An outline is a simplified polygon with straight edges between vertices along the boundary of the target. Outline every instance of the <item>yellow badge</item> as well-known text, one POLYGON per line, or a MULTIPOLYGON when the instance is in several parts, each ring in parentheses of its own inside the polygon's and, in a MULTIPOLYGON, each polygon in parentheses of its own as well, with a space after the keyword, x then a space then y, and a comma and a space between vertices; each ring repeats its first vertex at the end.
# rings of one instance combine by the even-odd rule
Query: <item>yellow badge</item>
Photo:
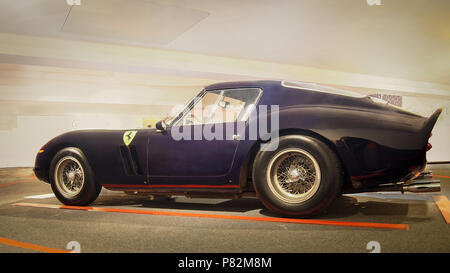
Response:
POLYGON ((137 133, 137 131, 126 131, 123 136, 123 140, 126 146, 128 146, 132 141, 137 133))

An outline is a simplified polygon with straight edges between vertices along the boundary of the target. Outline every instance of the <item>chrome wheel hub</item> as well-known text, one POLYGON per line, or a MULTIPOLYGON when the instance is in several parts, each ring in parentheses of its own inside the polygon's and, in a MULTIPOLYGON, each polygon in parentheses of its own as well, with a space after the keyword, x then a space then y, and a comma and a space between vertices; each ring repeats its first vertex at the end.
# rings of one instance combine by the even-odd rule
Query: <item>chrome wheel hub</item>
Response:
POLYGON ((295 167, 296 166, 291 166, 289 171, 288 172, 288 179, 286 182, 290 183, 294 182, 305 181, 304 175, 304 171, 303 169, 301 170, 295 167))

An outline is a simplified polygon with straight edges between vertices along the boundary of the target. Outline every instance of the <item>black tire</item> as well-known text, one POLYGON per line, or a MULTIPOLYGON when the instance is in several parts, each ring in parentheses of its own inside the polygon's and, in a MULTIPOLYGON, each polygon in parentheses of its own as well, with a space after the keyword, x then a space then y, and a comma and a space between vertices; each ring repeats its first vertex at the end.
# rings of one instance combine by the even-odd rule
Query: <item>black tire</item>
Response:
POLYGON ((272 149, 260 150, 255 157, 252 174, 256 193, 258 197, 267 208, 279 214, 298 217, 308 217, 316 215, 328 208, 341 192, 343 181, 343 171, 338 157, 326 144, 312 137, 296 135, 281 136, 268 144, 272 149))
POLYGON ((55 195, 59 201, 66 205, 83 206, 88 205, 94 201, 98 196, 101 190, 102 186, 95 182, 93 172, 86 158, 81 150, 73 147, 69 147, 58 151, 51 161, 49 173, 50 184, 55 195), (77 189, 71 189, 72 186, 77 189))

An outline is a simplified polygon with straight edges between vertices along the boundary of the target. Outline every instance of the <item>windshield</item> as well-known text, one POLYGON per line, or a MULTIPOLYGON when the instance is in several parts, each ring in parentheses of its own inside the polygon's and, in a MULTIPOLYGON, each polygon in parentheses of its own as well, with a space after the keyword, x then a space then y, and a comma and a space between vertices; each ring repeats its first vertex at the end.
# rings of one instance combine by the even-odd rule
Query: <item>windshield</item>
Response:
POLYGON ((187 104, 175 106, 172 110, 166 117, 161 120, 168 126, 170 126, 174 124, 183 116, 185 112, 189 111, 189 110, 193 104, 194 105, 197 101, 205 92, 204 88, 200 93, 195 95, 193 98, 189 100, 187 104))
POLYGON ((201 124, 224 123, 240 121, 245 121, 262 93, 262 90, 258 88, 236 88, 234 89, 230 89, 203 91, 192 99, 183 109, 184 110, 173 117, 169 117, 165 119, 166 125, 196 125, 201 124))

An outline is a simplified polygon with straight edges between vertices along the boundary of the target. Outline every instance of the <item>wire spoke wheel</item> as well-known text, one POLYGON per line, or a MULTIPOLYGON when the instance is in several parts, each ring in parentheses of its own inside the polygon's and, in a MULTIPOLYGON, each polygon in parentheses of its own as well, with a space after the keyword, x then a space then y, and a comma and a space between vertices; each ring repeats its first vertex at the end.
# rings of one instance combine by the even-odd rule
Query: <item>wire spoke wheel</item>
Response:
POLYGON ((319 189, 321 172, 318 164, 316 160, 311 154, 304 150, 296 148, 290 148, 281 151, 276 154, 269 163, 267 170, 267 181, 272 192, 281 200, 288 203, 301 203, 306 201, 312 197, 317 191, 319 189))
POLYGON ((79 194, 83 187, 85 180, 85 174, 83 168, 81 164, 75 157, 71 156, 65 156, 58 161, 56 165, 55 172, 55 184, 57 188, 62 195, 67 198, 71 198, 79 194))

